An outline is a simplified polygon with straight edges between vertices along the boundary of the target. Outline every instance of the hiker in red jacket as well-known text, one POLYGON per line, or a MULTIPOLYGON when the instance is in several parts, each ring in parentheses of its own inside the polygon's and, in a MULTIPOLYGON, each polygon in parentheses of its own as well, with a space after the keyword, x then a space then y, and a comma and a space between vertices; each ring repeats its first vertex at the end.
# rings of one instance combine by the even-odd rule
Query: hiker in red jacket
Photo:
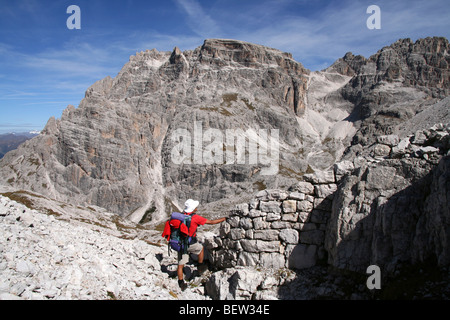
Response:
MULTIPOLYGON (((189 260, 189 254, 194 254, 198 255, 198 264, 199 262, 198 270, 200 274, 204 272, 208 267, 203 263, 204 259, 204 250, 203 245, 197 242, 196 235, 197 227, 201 225, 207 224, 211 224, 211 225, 220 223, 226 220, 225 217, 213 220, 209 220, 197 214, 192 216, 191 223, 189 230, 189 236, 191 236, 193 240, 191 242, 187 250, 188 254, 183 254, 182 252, 178 252, 178 267, 177 271, 178 279, 178 283, 180 287, 183 291, 187 288, 187 284, 184 282, 183 271, 184 266, 189 260)), ((189 199, 185 203, 185 207, 183 211, 184 214, 190 215, 196 212, 200 201, 189 199)))

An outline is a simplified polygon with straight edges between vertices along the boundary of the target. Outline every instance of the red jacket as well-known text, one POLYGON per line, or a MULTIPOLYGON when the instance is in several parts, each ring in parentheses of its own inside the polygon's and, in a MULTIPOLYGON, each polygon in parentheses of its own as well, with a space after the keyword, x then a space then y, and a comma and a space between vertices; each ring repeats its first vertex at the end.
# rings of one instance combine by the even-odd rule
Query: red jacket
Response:
POLYGON ((199 225, 203 225, 206 223, 207 219, 203 217, 196 214, 192 216, 191 220, 191 224, 189 230, 185 224, 182 224, 180 220, 173 219, 169 220, 165 223, 164 231, 163 232, 162 237, 166 238, 169 242, 170 239, 171 231, 171 226, 175 228, 180 228, 180 230, 183 234, 188 235, 192 237, 196 237, 196 232, 199 225))

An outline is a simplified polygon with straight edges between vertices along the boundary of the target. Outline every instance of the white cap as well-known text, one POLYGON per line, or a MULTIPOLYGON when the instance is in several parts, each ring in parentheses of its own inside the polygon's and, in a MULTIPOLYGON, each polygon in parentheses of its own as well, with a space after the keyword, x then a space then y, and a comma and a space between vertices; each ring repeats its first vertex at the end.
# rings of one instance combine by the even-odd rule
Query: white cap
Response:
POLYGON ((184 212, 189 213, 193 212, 197 207, 199 205, 199 201, 196 201, 192 199, 188 199, 185 203, 185 205, 184 212))

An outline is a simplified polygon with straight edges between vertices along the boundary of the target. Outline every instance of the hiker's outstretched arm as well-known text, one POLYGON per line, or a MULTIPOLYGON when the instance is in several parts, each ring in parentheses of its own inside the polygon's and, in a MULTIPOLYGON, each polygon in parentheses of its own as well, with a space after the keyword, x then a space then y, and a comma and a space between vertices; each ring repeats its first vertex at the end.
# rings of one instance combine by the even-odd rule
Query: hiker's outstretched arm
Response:
POLYGON ((207 224, 217 224, 222 222, 226 220, 226 218, 224 217, 222 218, 221 218, 213 220, 208 220, 204 223, 207 224))

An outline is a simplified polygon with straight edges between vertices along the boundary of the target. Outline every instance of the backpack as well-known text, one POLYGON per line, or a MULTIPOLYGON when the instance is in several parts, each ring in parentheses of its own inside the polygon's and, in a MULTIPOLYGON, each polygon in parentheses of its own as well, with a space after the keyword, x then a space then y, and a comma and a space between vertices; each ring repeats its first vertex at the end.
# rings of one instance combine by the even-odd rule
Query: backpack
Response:
POLYGON ((189 236, 189 230, 191 223, 192 218, 195 214, 188 215, 181 213, 177 212, 173 212, 170 219, 166 222, 164 230, 162 237, 164 237, 169 241, 168 246, 174 250, 181 253, 186 254, 189 246, 193 241, 194 237, 189 236))

